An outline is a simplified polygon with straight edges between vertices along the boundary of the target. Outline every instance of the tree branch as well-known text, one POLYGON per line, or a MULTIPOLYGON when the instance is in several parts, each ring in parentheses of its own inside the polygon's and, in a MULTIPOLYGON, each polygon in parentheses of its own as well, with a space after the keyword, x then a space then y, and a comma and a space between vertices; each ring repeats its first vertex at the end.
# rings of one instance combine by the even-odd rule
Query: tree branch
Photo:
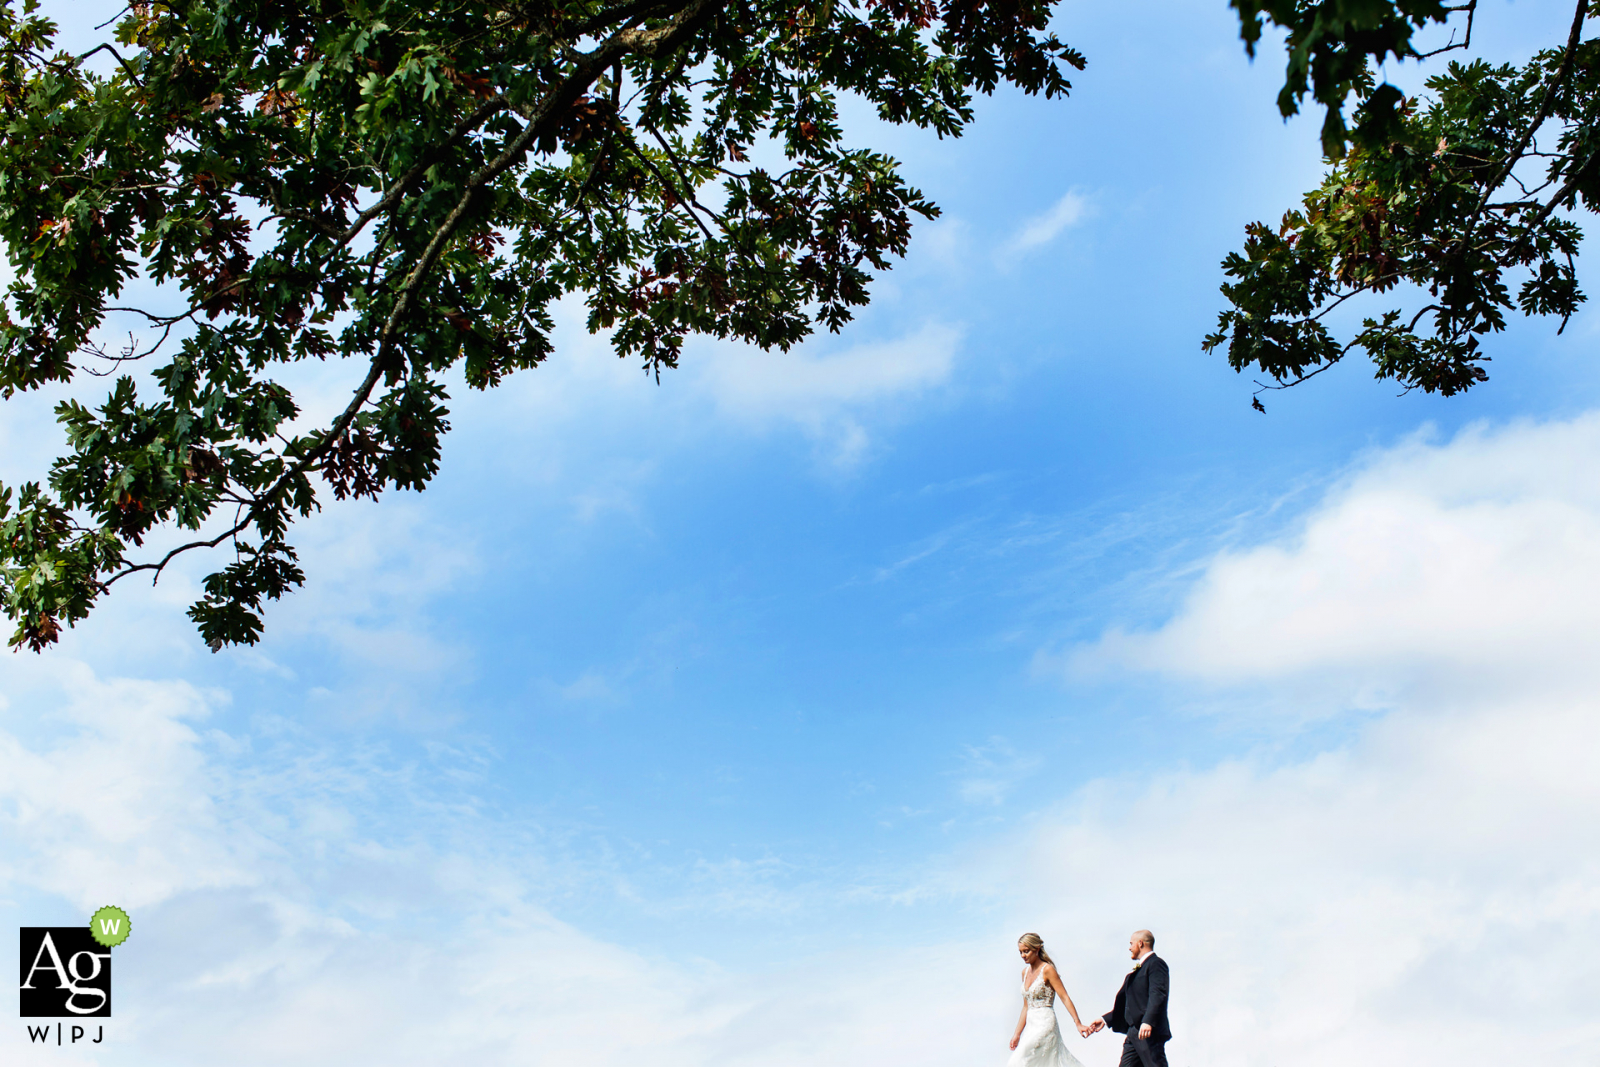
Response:
POLYGON ((1474 227, 1490 198, 1510 174, 1554 106, 1556 94, 1570 72, 1581 37, 1582 26, 1586 17, 1589 0, 1578 0, 1574 17, 1562 62, 1554 77, 1546 88, 1536 115, 1506 159, 1501 169, 1494 179, 1486 184, 1478 204, 1468 219, 1462 237, 1456 244, 1461 248, 1470 238, 1474 227))
MULTIPOLYGON (((650 30, 627 29, 616 33, 590 53, 582 53, 573 70, 544 96, 536 108, 518 109, 529 121, 499 156, 472 176, 453 210, 441 223, 398 292, 366 374, 344 411, 335 419, 319 443, 295 460, 229 529, 210 540, 193 542, 174 549, 156 563, 128 566, 104 582, 105 587, 130 573, 153 569, 157 574, 179 554, 198 548, 212 548, 242 531, 276 501, 289 484, 316 464, 351 426, 384 372, 400 320, 410 306, 415 293, 462 222, 479 190, 521 159, 540 136, 546 134, 602 72, 628 54, 656 55, 675 46, 694 33, 702 21, 721 7, 727 0, 689 0, 670 23, 650 30)), ((503 96, 489 102, 458 126, 452 139, 463 135, 505 104, 503 96)), ((401 191, 400 186, 366 212, 349 233, 350 238, 401 191)), ((413 180, 427 168, 418 163, 401 181, 413 180)))
POLYGON ((210 540, 192 542, 175 548, 166 553, 158 562, 130 565, 113 575, 101 584, 102 591, 108 588, 118 580, 132 574, 145 571, 155 571, 152 584, 158 580, 165 567, 180 554, 199 548, 214 548, 243 529, 250 523, 248 517, 210 540))
POLYGON ((379 201, 361 213, 357 218, 336 240, 341 247, 353 240, 370 221, 402 199, 412 184, 441 159, 445 151, 467 134, 471 132, 508 103, 503 93, 485 103, 457 124, 451 135, 405 172, 379 201))
POLYGON ((103 43, 79 56, 75 57, 75 62, 81 63, 91 56, 101 51, 106 51, 113 55, 134 82, 142 88, 143 84, 139 77, 137 72, 128 61, 123 58, 109 43, 103 43))
POLYGON ((659 0, 634 0, 598 13, 579 25, 565 30, 572 34, 574 40, 591 35, 596 31, 623 22, 632 22, 641 17, 646 17, 658 10, 669 5, 659 0))
POLYGON ((618 120, 615 127, 622 135, 634 153, 656 177, 668 194, 684 206, 685 212, 703 233, 708 242, 715 238, 691 205, 692 198, 692 188, 687 196, 679 196, 667 176, 660 170, 618 120))
POLYGON ((1551 199, 1536 211, 1531 221, 1526 223, 1529 229, 1537 227, 1566 199, 1572 195, 1585 172, 1600 156, 1600 152, 1592 153, 1583 165, 1573 169, 1571 176, 1551 199))
POLYGON ((1420 60, 1453 50, 1460 49, 1464 50, 1469 48, 1477 4, 1477 0, 1470 0, 1469 3, 1446 9, 1452 13, 1465 10, 1468 14, 1466 31, 1463 41, 1458 44, 1454 41, 1454 35, 1453 30, 1450 41, 1446 45, 1428 52, 1415 54, 1415 58, 1420 60))
MULTIPOLYGON (((687 193, 686 203, 723 225, 722 221, 715 212, 699 202, 694 195, 696 187, 689 178, 683 165, 674 152, 669 143, 658 130, 651 126, 645 126, 662 147, 675 172, 682 182, 687 193)), ((707 238, 711 240, 711 235, 702 223, 701 228, 706 231, 707 238)), ((700 221, 696 214, 696 222, 700 221)))

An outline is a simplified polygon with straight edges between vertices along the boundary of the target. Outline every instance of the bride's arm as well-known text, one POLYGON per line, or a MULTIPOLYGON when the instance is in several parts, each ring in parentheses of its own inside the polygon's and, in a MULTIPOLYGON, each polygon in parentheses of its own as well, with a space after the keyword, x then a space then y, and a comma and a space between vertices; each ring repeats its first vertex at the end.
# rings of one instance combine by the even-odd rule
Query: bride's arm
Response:
POLYGON ((1045 972, 1047 982, 1052 986, 1065 1005, 1081 1035, 1084 1029, 1084 1025, 1079 1017, 1077 1010, 1061 979, 1057 970, 1053 965, 1048 965, 1045 972))
POLYGON ((1010 1049, 1015 1050, 1020 1042, 1020 1038, 1026 1023, 1027 1018, 1028 1004, 1026 998, 1024 998, 1020 1016, 1015 1032, 1009 1044, 1010 1049))

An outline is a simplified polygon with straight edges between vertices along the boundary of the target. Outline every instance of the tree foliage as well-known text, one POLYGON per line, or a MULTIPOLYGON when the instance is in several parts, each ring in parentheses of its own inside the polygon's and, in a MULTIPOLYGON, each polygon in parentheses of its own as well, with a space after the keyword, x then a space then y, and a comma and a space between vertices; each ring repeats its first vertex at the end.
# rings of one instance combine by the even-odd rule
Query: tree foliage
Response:
POLYGON ((162 0, 130 4, 107 43, 79 57, 60 52, 35 0, 0 0, 0 233, 17 274, 0 317, 0 396, 111 371, 110 390, 96 407, 68 399, 56 409, 69 444, 43 482, 0 488, 0 604, 17 626, 10 643, 42 650, 123 577, 161 572, 180 553, 218 548, 228 555, 189 612, 210 647, 258 640, 262 605, 304 581, 289 539, 291 523, 316 511, 320 495, 375 497, 388 488, 422 489, 437 472, 448 413, 444 377, 458 366, 469 386, 484 390, 548 357, 552 301, 581 293, 592 329, 659 376, 692 333, 787 348, 821 325, 837 331, 868 298, 869 277, 905 253, 913 217, 938 213, 886 154, 849 143, 839 102, 861 98, 885 121, 957 136, 972 118, 971 99, 1004 83, 1047 96, 1064 95, 1083 57, 1046 30, 1053 0, 162 0), (348 361, 352 391, 335 417, 313 425, 274 374, 303 360, 348 361), (109 317, 144 327, 121 351, 103 348, 109 317), (140 548, 176 528, 187 538, 147 557, 140 548))
POLYGON ((1275 227, 1259 222, 1247 227, 1244 248, 1222 261, 1229 304, 1204 349, 1225 348, 1230 364, 1239 372, 1253 365, 1274 380, 1263 388, 1289 387, 1327 369, 1357 348, 1372 358, 1377 376, 1449 397, 1487 379, 1485 336, 1503 330, 1510 312, 1568 320, 1584 299, 1574 267, 1582 232, 1571 217, 1577 210, 1600 211, 1600 40, 1582 38, 1586 22, 1600 14, 1600 4, 1579 0, 1567 38, 1518 67, 1453 55, 1413 98, 1376 79, 1372 67, 1386 58, 1415 59, 1470 50, 1475 1, 1452 7, 1428 0, 1325 0, 1319 3, 1235 1, 1252 54, 1266 21, 1285 29, 1289 63, 1279 106, 1287 117, 1309 93, 1327 108, 1322 145, 1331 165, 1324 181, 1275 227), (1334 312, 1356 298, 1380 306, 1342 339, 1329 323, 1334 312), (1412 32, 1430 24, 1452 25, 1452 36, 1431 52, 1418 51, 1412 32), (1350 97, 1358 99, 1350 126, 1343 115, 1350 97))

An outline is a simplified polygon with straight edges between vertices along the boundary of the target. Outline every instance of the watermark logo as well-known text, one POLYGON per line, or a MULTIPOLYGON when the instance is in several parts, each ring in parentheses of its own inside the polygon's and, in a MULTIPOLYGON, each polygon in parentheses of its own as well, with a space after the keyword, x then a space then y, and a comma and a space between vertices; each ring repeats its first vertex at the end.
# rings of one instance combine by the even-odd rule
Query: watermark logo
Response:
MULTIPOLYGON (((22 1018, 108 1019, 112 1013, 111 978, 112 949, 126 941, 132 930, 128 914, 118 907, 106 906, 95 912, 87 926, 65 927, 20 927, 20 962, 19 1005, 22 1018)), ((57 1044, 62 1044, 66 1030, 60 1022, 54 1027, 28 1025, 30 1042, 48 1042, 53 1028, 57 1044)), ((70 1026, 73 1044, 88 1034, 82 1025, 70 1026)), ((103 1027, 100 1032, 92 1041, 103 1041, 103 1027)))
POLYGON ((22 927, 20 961, 22 971, 20 989, 20 1013, 22 1017, 109 1017, 111 1013, 111 953, 94 938, 87 927, 22 927))
POLYGON ((121 908, 114 906, 105 906, 96 911, 90 920, 90 932, 93 939, 106 948, 112 948, 126 941, 131 932, 131 923, 129 917, 121 908))

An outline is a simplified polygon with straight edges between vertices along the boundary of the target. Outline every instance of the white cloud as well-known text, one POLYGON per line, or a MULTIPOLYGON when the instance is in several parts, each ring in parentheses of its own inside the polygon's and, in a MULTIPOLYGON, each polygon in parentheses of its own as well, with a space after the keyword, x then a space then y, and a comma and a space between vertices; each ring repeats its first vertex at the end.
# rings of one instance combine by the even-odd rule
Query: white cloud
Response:
POLYGON ((958 787, 958 795, 968 804, 998 805, 1007 799, 1014 789, 1038 770, 1040 762, 1038 758, 1026 752, 1019 753, 1006 738, 991 737, 985 745, 968 747, 965 756, 965 765, 958 787))
MULTIPOLYGON (((659 388, 632 363, 619 360, 604 339, 588 335, 581 326, 581 309, 563 304, 557 355, 539 368, 513 379, 511 390, 518 400, 517 422, 553 420, 591 422, 594 411, 625 406, 630 424, 653 408, 658 413, 677 413, 702 429, 705 425, 703 401, 709 400, 717 413, 738 426, 764 426, 776 421, 809 425, 920 394, 949 380, 962 336, 958 328, 932 322, 905 336, 887 341, 861 342, 827 352, 828 337, 819 337, 784 352, 731 343, 692 343, 677 370, 663 372, 659 388)), ((496 394, 486 394, 484 400, 471 399, 474 409, 496 402, 496 394)))
POLYGON ((957 328, 931 322, 909 336, 890 341, 862 343, 838 352, 813 355, 805 345, 783 352, 764 352, 744 346, 717 345, 699 355, 695 373, 724 417, 750 426, 788 421, 829 442, 834 460, 845 465, 861 457, 870 440, 861 420, 867 411, 916 396, 949 381, 962 335, 957 328))
POLYGON ((832 465, 848 466, 868 454, 875 426, 893 422, 908 405, 951 381, 959 350, 962 330, 949 324, 929 323, 889 340, 857 341, 861 326, 846 327, 844 347, 823 333, 786 352, 727 342, 691 339, 677 369, 662 372, 659 385, 632 360, 619 360, 605 339, 586 333, 581 303, 569 299, 557 307, 556 353, 544 364, 485 395, 463 393, 454 399, 463 437, 503 451, 506 433, 539 438, 537 446, 524 446, 516 473, 553 486, 576 476, 590 483, 576 495, 575 507, 589 514, 598 500, 608 509, 629 510, 642 473, 652 473, 665 448, 703 441, 710 435, 726 440, 793 427, 832 465))
POLYGON ((1600 815, 1599 730, 1591 703, 1536 704, 1474 709, 1405 709, 1370 727, 1350 746, 1285 766, 1263 756, 1189 774, 1153 772, 1143 781, 1098 784, 1003 849, 974 858, 969 883, 1012 897, 1017 924, 1043 929, 1082 985, 1089 1010, 1104 1011, 1121 965, 1111 950, 1132 928, 1150 926, 1175 971, 1173 1063, 1225 1067, 1441 1062, 1482 1065, 1573 1055, 1600 1037, 1590 1006, 1600 987, 1593 951, 1600 941, 1600 815))
MULTIPOLYGON (((7 672, 8 704, 0 713, 0 909, 26 923, 57 920, 17 911, 18 899, 43 893, 82 913, 115 899, 134 915, 135 937, 117 950, 117 1009, 102 1047, 75 1050, 81 1061, 132 1064, 342 1064, 357 1059, 399 1064, 656 1063, 673 1066, 818 1062, 844 1047, 880 1059, 908 1049, 932 1057, 950 1035, 926 1028, 910 1035, 882 1024, 882 1003, 915 983, 920 996, 936 990, 956 1018, 973 1012, 954 992, 972 984, 960 966, 921 976, 924 959, 887 966, 827 958, 774 974, 754 947, 739 974, 702 962, 657 959, 576 930, 531 901, 530 874, 543 861, 511 825, 493 826, 462 803, 438 803, 408 767, 387 767, 347 754, 311 751, 278 737, 279 754, 227 758, 240 741, 194 729, 218 698, 180 683, 108 682, 61 656, 7 672), (379 836, 387 818, 402 829, 379 836)), ((748 882, 724 907, 778 906, 757 862, 748 870, 701 870, 692 875, 711 894, 748 882)), ((55 1063, 63 1051, 30 1044, 19 1026, 0 1038, 6 1063, 55 1063)))
MULTIPOLYGON (((816 930, 817 954, 779 970, 753 952, 730 967, 650 956, 556 921, 540 906, 531 871, 547 862, 508 824, 426 795, 414 772, 335 753, 297 751, 270 760, 200 725, 219 697, 179 683, 108 682, 65 660, 10 660, 0 730, 0 899, 47 892, 84 910, 115 898, 134 911, 137 938, 122 949, 114 1063, 537 1063, 763 1065, 999 1062, 1015 1011, 1010 940, 1026 928, 1043 932, 1084 1012, 1104 1011, 1124 965, 1119 945, 1134 926, 1152 926, 1175 971, 1173 1067, 1263 1067, 1444 1062, 1487 1067, 1532 1058, 1584 1061, 1600 1032, 1591 1007, 1600 990, 1600 725, 1586 651, 1600 631, 1582 604, 1600 592, 1587 531, 1599 509, 1600 421, 1590 418, 1409 444, 1372 457, 1282 542, 1220 556, 1167 627, 1106 640, 1081 654, 1103 668, 1158 671, 1178 686, 1285 703, 1330 679, 1346 695, 1381 682, 1389 704, 1328 750, 1285 760, 1273 747, 1205 769, 1145 769, 1096 782, 988 845, 939 862, 906 896, 986 901, 988 937, 896 949, 851 948, 852 931, 816 930), (1520 606, 1528 583, 1542 590, 1556 623, 1520 606), (1430 668, 1409 670, 1394 644, 1430 668)), ((975 755, 973 781, 1002 783, 1031 771, 1026 757, 994 746, 975 755)), ((713 861, 692 877, 782 897, 758 862, 729 872, 713 861)), ((1089 1067, 1115 1063, 1116 1041, 1105 1036, 1074 1046, 1089 1067)), ((17 1030, 4 1040, 18 1062, 44 1062, 17 1030)), ((757 902, 783 923, 806 917, 782 899, 757 902)))
POLYGON ((604 675, 594 670, 585 672, 570 684, 559 687, 559 693, 568 700, 581 701, 611 701, 616 699, 616 692, 604 675))
MULTIPOLYGON (((153 587, 141 574, 117 584, 88 618, 64 634, 59 645, 41 656, 22 654, 0 664, 0 685, 12 684, 80 657, 106 676, 146 674, 157 663, 186 677, 223 677, 238 664, 271 679, 287 699, 299 691, 296 671, 284 665, 311 651, 317 659, 316 678, 337 688, 320 712, 345 719, 373 717, 427 722, 452 713, 440 695, 476 668, 475 652, 460 636, 434 621, 429 611, 440 594, 471 586, 481 570, 474 530, 454 516, 431 513, 410 494, 395 493, 380 501, 328 501, 323 510, 290 531, 307 577, 305 586, 263 606, 265 633, 260 645, 230 647, 214 659, 183 610, 201 596, 201 576, 227 562, 219 549, 178 558, 153 587)), ((158 557, 183 531, 170 530, 148 541, 140 558, 158 557)))
POLYGON ((1054 241, 1065 230, 1075 225, 1086 216, 1089 206, 1089 200, 1077 190, 1066 192, 1048 211, 1027 220, 1004 246, 1001 253, 1002 258, 1008 259, 1054 241))
POLYGON ((0 861, 5 881, 19 881, 92 910, 98 900, 125 900, 131 909, 165 899, 182 890, 247 883, 255 878, 239 850, 244 840, 220 835, 195 728, 216 699, 183 682, 101 681, 82 665, 67 660, 18 659, 7 666, 7 720, 37 717, 37 741, 29 745, 11 732, 0 732, 0 821, 8 846, 0 861), (55 710, 42 715, 38 694, 50 691, 55 710))
POLYGON ((1101 944, 1139 925, 1154 928, 1176 971, 1174 1064, 1253 1067, 1440 1062, 1489 1065, 1543 1058, 1584 1062, 1600 1033, 1591 1005, 1600 988, 1600 735, 1594 650, 1600 639, 1600 417, 1469 432, 1444 445, 1418 439, 1370 457, 1283 541, 1224 553, 1211 562, 1172 621, 1151 633, 1113 633, 1074 656, 1077 670, 1144 670, 1164 675, 1181 702, 1203 693, 1213 709, 1237 701, 1282 712, 1291 738, 1305 702, 1360 712, 1348 742, 1287 763, 1271 749, 1206 770, 1099 782, 1000 851, 973 858, 969 884, 1010 895, 1078 943, 1101 944))
MULTIPOLYGON (((963 274, 969 266, 973 238, 970 225, 965 220, 947 213, 938 219, 919 222, 910 252, 911 264, 917 266, 925 265, 948 276, 963 274)), ((877 284, 881 285, 892 280, 891 276, 878 279, 877 284)))
POLYGON ((377 501, 329 502, 321 513, 295 530, 307 579, 305 587, 268 608, 269 649, 294 640, 314 642, 339 654, 347 665, 363 667, 371 677, 385 678, 390 684, 366 703, 394 708, 410 704, 405 692, 421 680, 457 677, 472 664, 471 652, 457 637, 441 633, 427 615, 433 598, 469 583, 481 569, 472 525, 429 509, 410 494, 394 492, 377 501))
POLYGON ((1570 686, 1592 687, 1600 660, 1589 653, 1600 633, 1600 486, 1592 475, 1600 458, 1600 415, 1568 422, 1520 426, 1496 432, 1474 428, 1443 446, 1420 437, 1371 458, 1325 499, 1291 540, 1223 553, 1212 561, 1175 620, 1153 633, 1114 633, 1074 656, 1078 669, 1130 666, 1218 684, 1335 675, 1386 688, 1430 678, 1435 684, 1494 685, 1520 692, 1570 686))

